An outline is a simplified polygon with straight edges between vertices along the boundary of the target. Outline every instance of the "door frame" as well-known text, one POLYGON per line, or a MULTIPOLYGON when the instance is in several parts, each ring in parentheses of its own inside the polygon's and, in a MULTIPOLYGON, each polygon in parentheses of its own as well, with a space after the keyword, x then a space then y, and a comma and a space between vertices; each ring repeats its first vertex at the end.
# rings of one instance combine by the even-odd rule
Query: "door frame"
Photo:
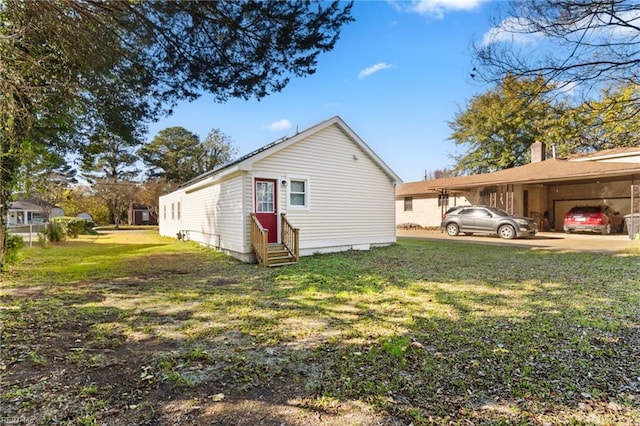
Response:
POLYGON ((280 216, 280 206, 279 183, 279 179, 280 178, 266 175, 260 175, 260 177, 256 176, 252 177, 252 205, 253 203, 252 212, 255 214, 260 214, 256 211, 257 209, 257 194, 256 187, 258 181, 269 182, 273 182, 274 188, 274 205, 276 229, 275 231, 276 233, 275 242, 269 244, 277 244, 281 242, 280 229, 281 226, 279 218, 280 216))

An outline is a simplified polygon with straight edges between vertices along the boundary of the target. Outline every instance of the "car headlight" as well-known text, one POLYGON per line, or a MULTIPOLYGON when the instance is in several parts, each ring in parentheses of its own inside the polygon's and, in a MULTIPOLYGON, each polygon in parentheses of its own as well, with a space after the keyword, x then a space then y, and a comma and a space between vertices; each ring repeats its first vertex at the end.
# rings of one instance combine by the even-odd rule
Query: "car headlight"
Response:
POLYGON ((528 225, 528 222, 526 220, 520 219, 516 219, 516 222, 521 225, 526 225, 524 226, 528 225))

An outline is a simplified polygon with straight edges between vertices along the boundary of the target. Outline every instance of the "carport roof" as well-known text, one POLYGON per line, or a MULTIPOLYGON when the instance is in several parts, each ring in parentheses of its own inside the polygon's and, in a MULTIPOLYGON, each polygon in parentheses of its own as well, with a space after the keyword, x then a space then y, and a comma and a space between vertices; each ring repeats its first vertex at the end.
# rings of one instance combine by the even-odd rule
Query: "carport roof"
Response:
POLYGON ((490 173, 413 182, 399 185, 396 192, 396 196, 405 196, 452 190, 465 190, 483 186, 503 184, 544 184, 583 180, 605 179, 640 174, 640 163, 604 162, 587 161, 582 162, 553 159, 532 163, 521 166, 490 173))

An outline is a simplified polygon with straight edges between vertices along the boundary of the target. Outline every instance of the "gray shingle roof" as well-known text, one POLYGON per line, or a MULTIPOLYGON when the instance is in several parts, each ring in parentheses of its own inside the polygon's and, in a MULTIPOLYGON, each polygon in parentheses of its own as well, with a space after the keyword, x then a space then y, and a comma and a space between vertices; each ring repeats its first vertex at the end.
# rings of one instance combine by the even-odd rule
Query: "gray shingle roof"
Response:
POLYGON ((484 186, 515 183, 528 183, 533 184, 540 183, 561 182, 611 177, 628 176, 634 174, 640 174, 640 163, 603 162, 587 161, 580 162, 552 159, 490 173, 439 179, 406 183, 397 187, 396 196, 414 195, 445 190, 462 190, 484 186))

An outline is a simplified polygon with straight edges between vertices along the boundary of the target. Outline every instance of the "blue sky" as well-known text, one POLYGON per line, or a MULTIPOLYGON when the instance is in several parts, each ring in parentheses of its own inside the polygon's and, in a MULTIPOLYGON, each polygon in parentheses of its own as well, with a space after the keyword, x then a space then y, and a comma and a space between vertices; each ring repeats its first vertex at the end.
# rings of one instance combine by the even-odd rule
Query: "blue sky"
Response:
POLYGON ((289 136, 338 114, 405 182, 421 180, 426 172, 453 166, 452 155, 459 149, 449 138, 452 132, 447 124, 472 96, 490 88, 469 78, 472 69, 471 44, 491 30, 489 15, 496 2, 477 0, 424 0, 399 2, 383 1, 356 1, 353 8, 354 22, 345 27, 333 51, 320 56, 316 73, 309 77, 293 79, 282 92, 273 94, 259 101, 231 100, 223 104, 215 103, 210 96, 204 96, 195 102, 178 104, 173 115, 150 125, 148 139, 152 139, 161 129, 180 125, 203 138, 213 129, 217 128, 230 137, 242 155, 284 136, 289 136))

